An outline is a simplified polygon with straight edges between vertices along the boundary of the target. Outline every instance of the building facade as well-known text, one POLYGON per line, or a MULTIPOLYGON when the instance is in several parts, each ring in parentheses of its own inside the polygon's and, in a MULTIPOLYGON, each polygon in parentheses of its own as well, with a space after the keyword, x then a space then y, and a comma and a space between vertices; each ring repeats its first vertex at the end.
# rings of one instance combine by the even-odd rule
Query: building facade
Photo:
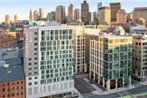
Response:
POLYGON ((109 7, 100 7, 99 10, 99 24, 102 25, 107 25, 111 24, 111 8, 109 7))
POLYGON ((127 15, 124 9, 120 9, 122 10, 118 10, 116 17, 117 15, 117 23, 126 23, 127 21, 127 15))
POLYGON ((90 40, 90 69, 89 76, 99 84, 101 85, 108 90, 115 89, 122 87, 131 85, 131 79, 132 61, 132 37, 128 36, 114 35, 103 35, 99 36, 97 41, 95 40, 90 40))
POLYGON ((83 73, 88 71, 87 70, 85 60, 85 29, 82 27, 76 27, 74 30, 74 73, 77 74, 83 73))
POLYGON ((0 76, 1 74, 0 81, 0 98, 26 98, 25 93, 25 78, 23 69, 21 59, 19 58, 10 58, 9 56, 9 59, 1 60, 0 63, 0 76))
POLYGON ((88 23, 89 25, 89 5, 86 0, 84 0, 82 4, 81 5, 81 18, 82 22, 85 22, 83 23, 87 25, 88 23))
POLYGON ((18 33, 14 32, 10 32, 2 31, 0 33, 0 48, 10 48, 16 45, 17 40, 16 37, 17 37, 16 34, 18 33))
POLYGON ((147 70, 146 65, 147 67, 147 61, 146 63, 147 59, 147 36, 143 35, 136 35, 135 37, 134 35, 133 42, 133 74, 134 76, 142 81, 147 80, 147 70))
POLYGON ((29 17, 29 22, 32 22, 33 21, 33 17, 32 10, 30 10, 29 17))
POLYGON ((56 18, 55 13, 53 10, 52 12, 48 13, 47 18, 47 20, 51 22, 55 21, 55 16, 56 18))
POLYGON ((33 14, 34 20, 34 21, 38 21, 39 19, 39 15, 37 10, 35 10, 33 14))
POLYGON ((81 13, 80 9, 75 9, 74 14, 74 19, 75 21, 79 21, 80 23, 81 19, 81 13))
POLYGON ((147 7, 137 7, 139 8, 134 8, 134 10, 132 14, 133 21, 136 22, 139 18, 143 18, 146 22, 147 20, 147 16, 146 18, 147 14, 147 7))
POLYGON ((40 20, 44 18, 44 9, 43 8, 39 8, 39 18, 40 20))
POLYGON ((68 21, 69 23, 73 22, 74 18, 74 6, 75 5, 71 4, 70 5, 68 8, 68 21))
POLYGON ((5 24, 10 24, 10 15, 5 15, 5 24))
POLYGON ((59 5, 61 6, 57 6, 56 11, 56 22, 61 23, 65 23, 65 17, 66 15, 65 10, 65 6, 59 5))
POLYGON ((70 28, 68 28, 60 26, 45 26, 43 27, 30 27, 26 32, 25 43, 25 47, 24 68, 26 75, 26 97, 29 98, 43 97, 61 94, 67 93, 71 93, 74 89, 73 70, 73 30, 70 28))
POLYGON ((117 14, 118 10, 122 9, 121 8, 121 3, 110 3, 111 11, 111 22, 116 22, 117 20, 117 14))

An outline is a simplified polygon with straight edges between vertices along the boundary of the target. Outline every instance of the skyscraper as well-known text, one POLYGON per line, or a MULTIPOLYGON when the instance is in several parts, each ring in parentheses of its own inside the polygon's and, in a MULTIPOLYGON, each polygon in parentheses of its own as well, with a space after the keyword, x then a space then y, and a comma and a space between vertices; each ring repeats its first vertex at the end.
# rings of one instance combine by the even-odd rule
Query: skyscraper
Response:
POLYGON ((43 17, 44 19, 44 9, 43 8, 39 8, 39 15, 40 21, 43 17))
POLYGON ((18 15, 14 15, 14 23, 16 23, 18 19, 18 15))
POLYGON ((118 10, 122 9, 121 8, 121 3, 110 3, 111 11, 111 22, 116 22, 117 18, 117 14, 118 10))
POLYGON ((117 15, 117 23, 126 23, 127 21, 127 15, 124 9, 120 9, 122 10, 118 10, 117 15))
POLYGON ((99 8, 102 7, 102 2, 99 2, 97 5, 97 12, 99 15, 99 8))
POLYGON ((71 4, 70 5, 68 8, 68 21, 69 23, 73 22, 74 18, 74 6, 75 5, 71 4))
POLYGON ((54 95, 63 94, 62 98, 64 98, 64 95, 66 93, 68 94, 74 91, 73 69, 73 31, 71 28, 60 26, 56 26, 52 25, 54 26, 46 26, 30 27, 26 29, 25 42, 25 46, 24 67, 26 79, 26 98, 32 98, 50 96, 54 95))
POLYGON ((89 24, 89 5, 86 0, 84 0, 82 4, 81 5, 81 17, 83 23, 84 21, 84 24, 89 24))
POLYGON ((51 22, 51 21, 55 21, 56 15, 55 17, 55 12, 53 11, 47 14, 47 18, 46 19, 51 22))
POLYGON ((29 17, 29 22, 32 22, 33 20, 32 10, 30 10, 29 17))
POLYGON ((61 23, 65 23, 65 17, 66 15, 65 10, 65 6, 59 5, 61 6, 57 6, 56 11, 56 22, 61 23))
POLYGON ((106 7, 100 7, 99 10, 99 24, 106 25, 111 24, 111 8, 109 7, 104 6, 106 7))
POLYGON ((77 21, 81 21, 81 13, 80 9, 75 9, 74 14, 74 20, 77 21))
POLYGON ((33 14, 35 22, 36 21, 40 20, 39 19, 38 11, 36 9, 33 14))
POLYGON ((5 24, 10 24, 10 15, 5 15, 5 24))

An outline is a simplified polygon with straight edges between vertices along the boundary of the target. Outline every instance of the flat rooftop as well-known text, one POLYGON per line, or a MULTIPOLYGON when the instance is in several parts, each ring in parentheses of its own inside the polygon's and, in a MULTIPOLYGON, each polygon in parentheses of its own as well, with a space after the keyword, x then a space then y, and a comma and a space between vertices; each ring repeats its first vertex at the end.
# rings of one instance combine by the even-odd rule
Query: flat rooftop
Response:
POLYGON ((22 64, 21 58, 17 58, 19 57, 15 58, 12 58, 0 60, 0 82, 7 82, 21 80, 25 80, 24 72, 22 64), (9 66, 3 66, 7 64, 9 66))

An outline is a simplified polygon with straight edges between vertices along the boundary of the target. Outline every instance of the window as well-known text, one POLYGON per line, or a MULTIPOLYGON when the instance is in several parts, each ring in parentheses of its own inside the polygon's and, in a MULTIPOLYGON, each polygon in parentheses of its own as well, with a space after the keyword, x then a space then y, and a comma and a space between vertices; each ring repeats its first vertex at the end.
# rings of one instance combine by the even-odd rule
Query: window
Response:
POLYGON ((27 84, 30 85, 32 85, 32 83, 27 84))

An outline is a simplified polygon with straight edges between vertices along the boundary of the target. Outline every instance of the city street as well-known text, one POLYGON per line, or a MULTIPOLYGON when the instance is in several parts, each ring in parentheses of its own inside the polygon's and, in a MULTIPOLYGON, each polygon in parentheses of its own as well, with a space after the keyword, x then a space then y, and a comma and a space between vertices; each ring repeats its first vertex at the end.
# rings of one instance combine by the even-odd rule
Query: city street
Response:
MULTIPOLYGON (((118 93, 114 92, 114 94, 112 91, 112 94, 107 94, 109 95, 106 94, 102 95, 100 91, 98 94, 95 94, 92 92, 97 90, 93 87, 92 87, 90 83, 94 82, 91 80, 88 81, 90 82, 85 81, 84 78, 88 78, 88 76, 84 75, 76 75, 74 81, 75 79, 75 88, 82 94, 84 98, 116 98, 120 97, 129 96, 133 98, 134 96, 134 95, 143 93, 147 92, 147 85, 144 85, 139 83, 134 85, 135 88, 128 90, 117 92, 118 93)), ((100 89, 105 90, 101 87, 100 87, 97 85, 100 89)), ((139 98, 141 97, 136 97, 139 98)))

